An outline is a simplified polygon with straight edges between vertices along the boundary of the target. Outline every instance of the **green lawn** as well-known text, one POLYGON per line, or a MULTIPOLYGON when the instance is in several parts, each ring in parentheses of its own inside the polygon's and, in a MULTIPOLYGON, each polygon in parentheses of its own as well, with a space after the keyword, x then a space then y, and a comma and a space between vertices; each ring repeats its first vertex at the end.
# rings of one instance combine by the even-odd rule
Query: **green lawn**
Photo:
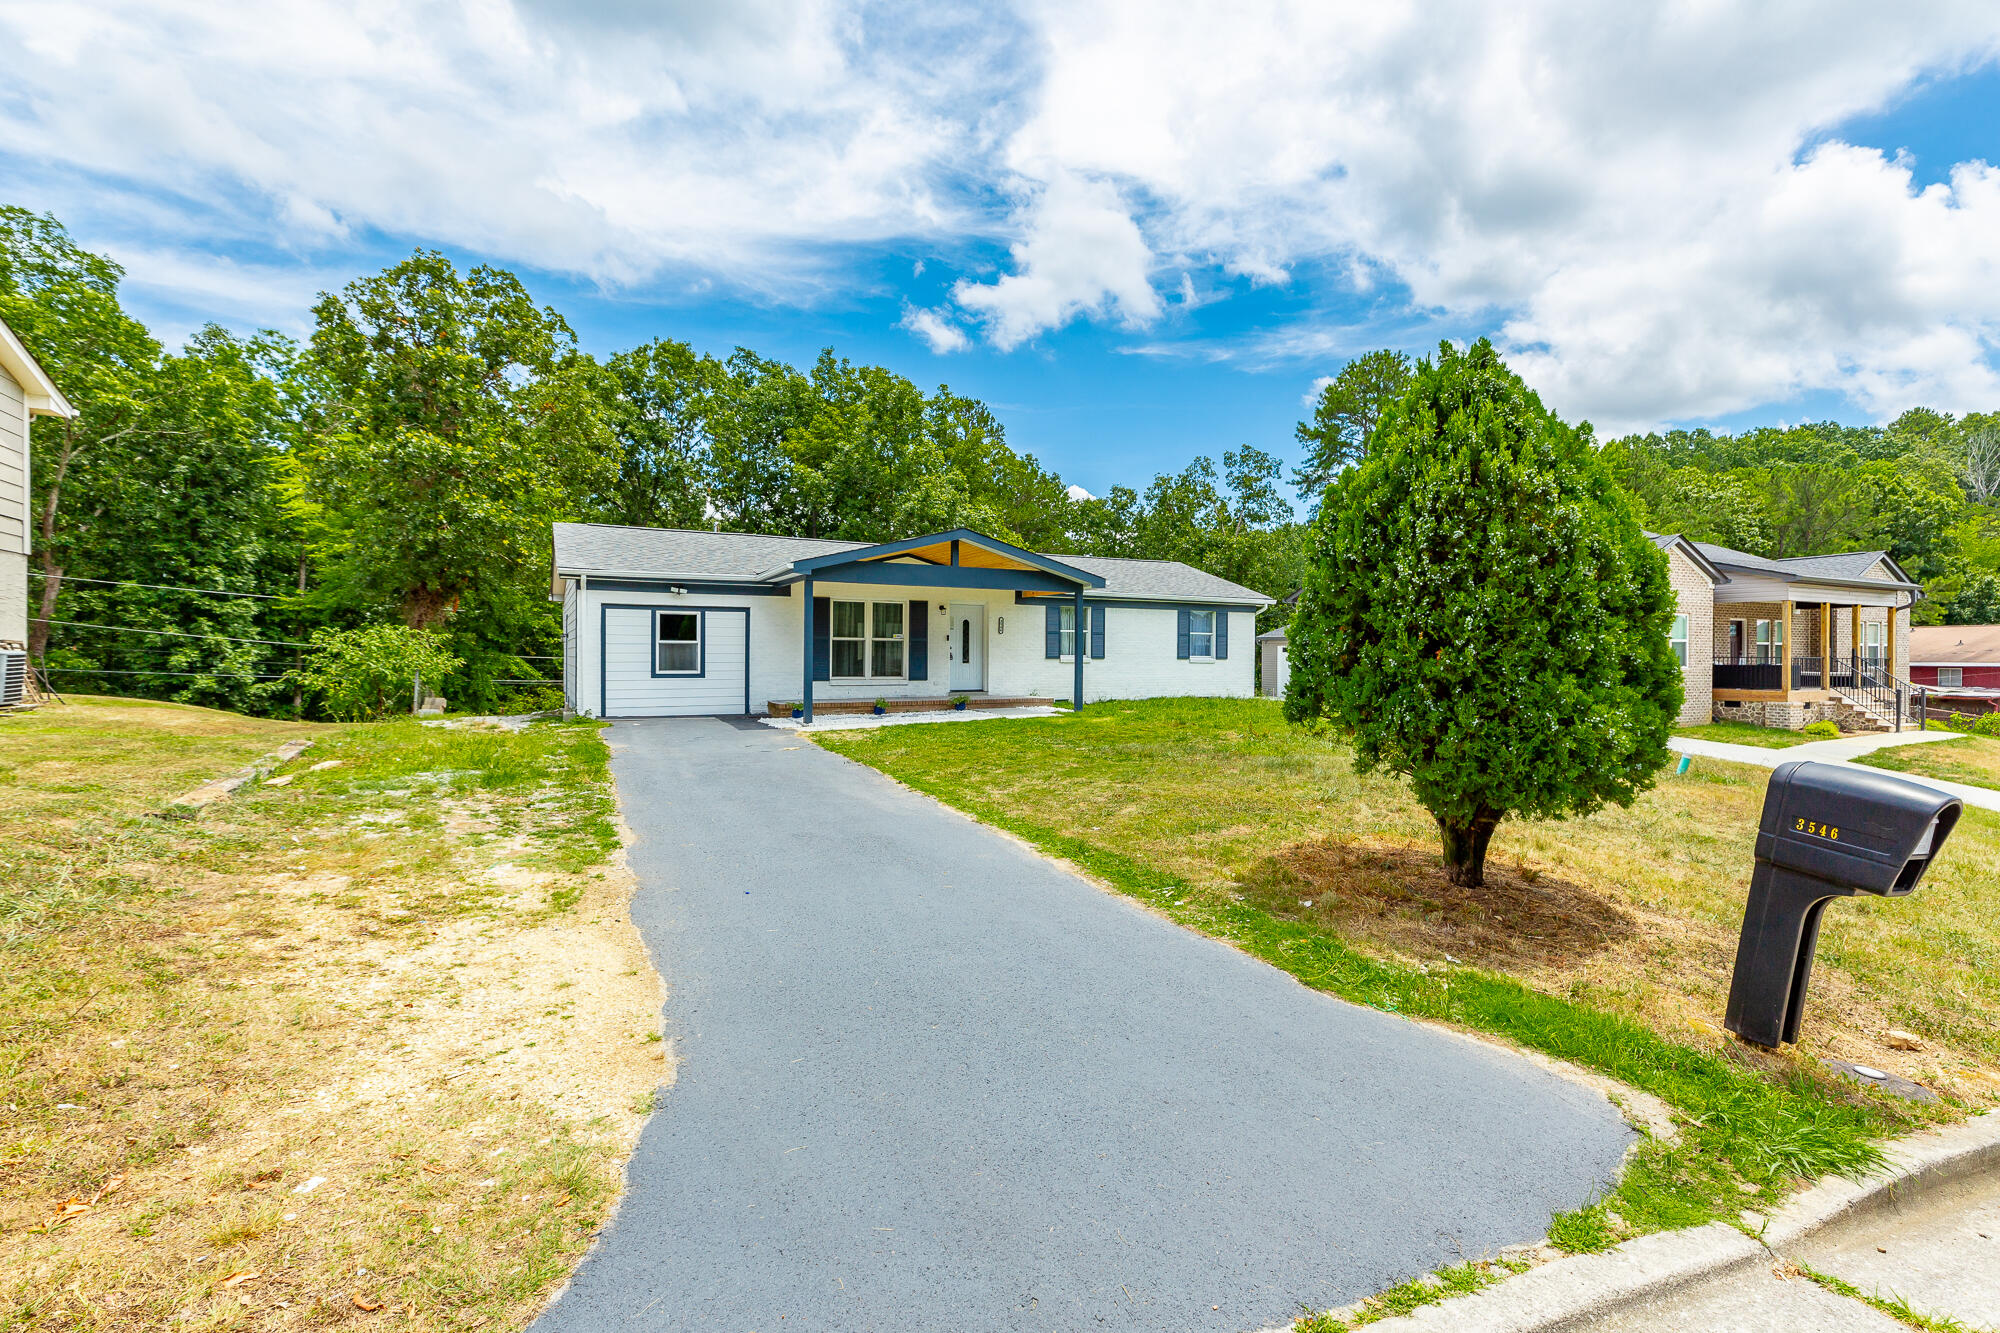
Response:
POLYGON ((1966 736, 1955 739, 1882 749, 1857 758, 1857 762, 1891 771, 1908 773, 1971 785, 2000 789, 2000 740, 1977 736, 1966 736))
POLYGON ((1811 739, 1795 732, 1777 728, 1760 727, 1738 722, 1711 722, 1713 723, 1676 728, 1674 734, 1681 737, 1775 749, 1780 749, 1806 743, 1811 739))
MULTIPOLYGON (((1833 1082, 1810 1057, 1751 1055, 1719 1030, 1765 771, 1708 760, 1623 809, 1561 824, 1503 825, 1483 891, 1456 891, 1437 868, 1433 825, 1398 780, 1355 774, 1345 745, 1286 725, 1271 701, 1170 700, 1098 705, 1066 718, 826 733, 813 739, 1061 856, 1182 924, 1227 939, 1322 989, 1377 1007, 1493 1032, 1650 1090, 1692 1118, 1682 1148, 1642 1157, 1610 1205, 1622 1225, 1590 1210, 1562 1220, 1557 1238, 1579 1250, 1612 1243, 1629 1228, 1680 1225, 1734 1209, 1737 1179, 1765 1185, 1858 1162, 1864 1140, 1911 1124, 1917 1113, 1833 1082)), ((1972 811, 1923 892, 1910 900, 1844 902, 1826 919, 1807 1024, 1807 1051, 1837 1053, 1919 1078, 1972 1105, 1992 1098, 2000 1052, 2000 821, 1972 811), (1932 1042, 1921 1056, 1891 1051, 1878 1039, 1887 1026, 1915 1028, 1932 1042)))

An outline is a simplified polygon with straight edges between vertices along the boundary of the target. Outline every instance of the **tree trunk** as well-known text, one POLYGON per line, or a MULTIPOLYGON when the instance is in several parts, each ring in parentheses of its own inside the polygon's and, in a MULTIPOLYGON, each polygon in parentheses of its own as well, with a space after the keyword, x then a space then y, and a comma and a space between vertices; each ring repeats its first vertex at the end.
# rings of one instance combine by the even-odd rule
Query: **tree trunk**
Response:
POLYGON ((63 424, 63 441, 37 521, 40 561, 44 578, 40 599, 38 617, 31 622, 27 647, 32 661, 46 669, 45 655, 64 570, 56 564, 53 548, 60 497, 67 470, 76 452, 74 424, 66 420, 63 424))
POLYGON ((1438 818, 1444 860, 1451 883, 1463 887, 1481 887, 1484 883, 1484 867, 1488 846, 1500 817, 1481 812, 1466 822, 1453 822, 1438 818))

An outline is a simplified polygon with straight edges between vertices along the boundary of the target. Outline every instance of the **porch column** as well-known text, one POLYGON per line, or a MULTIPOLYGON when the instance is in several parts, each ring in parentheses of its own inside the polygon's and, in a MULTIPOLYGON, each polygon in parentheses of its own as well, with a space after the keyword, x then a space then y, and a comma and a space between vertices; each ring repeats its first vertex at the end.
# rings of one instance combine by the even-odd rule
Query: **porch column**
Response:
MULTIPOLYGON (((1858 661, 1861 655, 1862 615, 1862 607, 1857 604, 1850 608, 1851 615, 1850 636, 1850 655, 1858 661)), ((1859 684, 1858 677, 1856 682, 1857 688, 1859 684)))
POLYGON ((1794 601, 1787 600, 1781 603, 1782 646, 1781 663, 1781 680, 1785 699, 1789 701, 1793 691, 1793 675, 1794 601))
POLYGON ((1822 661, 1820 684, 1822 690, 1830 691, 1832 687, 1832 665, 1833 661, 1832 634, 1832 610, 1830 602, 1822 601, 1821 606, 1820 631, 1820 653, 1822 661))
POLYGON ((1887 623, 1885 631, 1885 658, 1888 676, 1893 680, 1897 672, 1896 654, 1895 650, 1898 606, 1891 604, 1887 612, 1887 623))
POLYGON ((814 579, 808 575, 802 582, 804 600, 802 621, 803 627, 802 642, 803 676, 802 698, 803 720, 809 724, 813 719, 813 693, 814 675, 813 646, 815 634, 814 615, 814 579))
POLYGON ((1074 621, 1075 625, 1074 648, 1074 658, 1073 711, 1081 711, 1084 705, 1084 660, 1088 651, 1089 635, 1084 599, 1084 589, 1080 584, 1074 594, 1074 621))

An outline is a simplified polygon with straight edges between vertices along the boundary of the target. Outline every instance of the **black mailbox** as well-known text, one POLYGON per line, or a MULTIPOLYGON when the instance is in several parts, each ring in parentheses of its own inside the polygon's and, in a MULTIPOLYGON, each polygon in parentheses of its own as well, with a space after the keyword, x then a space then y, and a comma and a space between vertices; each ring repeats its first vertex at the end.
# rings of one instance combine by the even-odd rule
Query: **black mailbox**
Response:
POLYGON ((1769 1048, 1796 1041, 1821 918, 1828 900, 1863 892, 1899 898, 1912 892, 1964 810, 1960 800, 1935 789, 1864 768, 1796 761, 1778 766, 1769 783, 1755 847, 1755 862, 1724 1024, 1745 1041, 1769 1048))

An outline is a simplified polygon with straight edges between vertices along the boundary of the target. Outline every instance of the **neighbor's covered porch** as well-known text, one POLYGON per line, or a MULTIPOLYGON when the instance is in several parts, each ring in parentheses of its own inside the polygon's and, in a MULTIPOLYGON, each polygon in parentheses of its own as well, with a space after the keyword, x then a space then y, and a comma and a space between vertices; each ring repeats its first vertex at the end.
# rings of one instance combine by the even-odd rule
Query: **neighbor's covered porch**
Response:
POLYGON ((1892 726, 1910 704, 1908 683, 1900 679, 1896 648, 1894 589, 1845 591, 1797 587, 1790 596, 1776 601, 1730 600, 1719 594, 1715 606, 1711 692, 1717 704, 1855 704, 1892 726))
MULTIPOLYGON (((908 595, 920 588, 943 600, 953 593, 981 598, 996 593, 1064 603, 1064 632, 1075 637, 1089 622, 1084 603, 1085 592, 1105 586, 1101 577, 971 530, 962 529, 795 561, 778 582, 799 585, 802 610, 799 707, 807 723, 814 717, 816 685, 847 686, 880 674, 878 655, 897 655, 905 684, 933 680, 926 601, 908 595), (890 600, 851 599, 855 585, 881 587, 890 600), (847 589, 848 597, 827 596, 829 588, 847 589)), ((975 707, 1008 707, 1049 700, 1011 696, 988 681, 980 689, 917 691, 905 688, 885 697, 894 711, 941 709, 960 693, 975 707)), ((1082 707, 1085 652, 1071 650, 1071 703, 1082 707)), ((818 705, 831 711, 863 711, 873 701, 846 697, 818 705)), ((939 657, 950 662, 955 640, 948 632, 939 657)), ((773 713, 788 711, 787 701, 770 701, 766 708, 773 713)), ((950 672, 942 670, 934 678, 948 687, 950 672)))

